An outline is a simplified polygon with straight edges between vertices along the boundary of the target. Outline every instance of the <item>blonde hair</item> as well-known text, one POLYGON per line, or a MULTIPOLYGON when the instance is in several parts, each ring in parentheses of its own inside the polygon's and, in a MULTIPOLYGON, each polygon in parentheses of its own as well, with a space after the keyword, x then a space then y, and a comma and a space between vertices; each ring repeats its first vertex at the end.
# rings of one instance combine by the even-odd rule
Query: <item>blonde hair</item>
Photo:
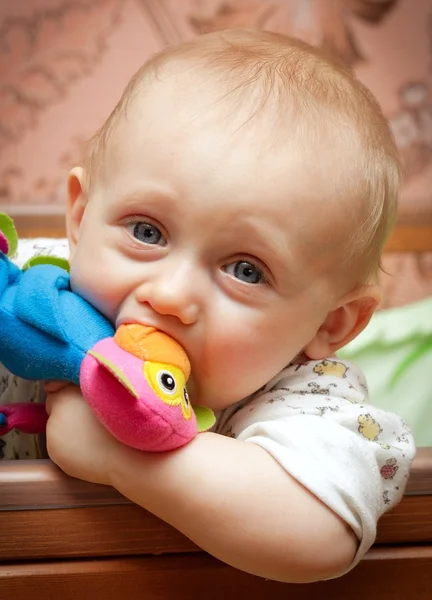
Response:
MULTIPOLYGON (((359 155, 349 169, 349 175, 345 177, 345 192, 361 200, 362 216, 355 233, 351 236, 345 257, 350 264, 356 261, 360 266, 362 280, 375 279, 379 269, 383 247, 394 222, 400 185, 400 167, 398 153, 390 130, 377 102, 367 88, 358 81, 350 70, 318 50, 299 40, 270 32, 242 30, 228 30, 201 36, 173 47, 168 47, 154 56, 140 68, 130 81, 116 107, 103 125, 89 141, 85 160, 86 186, 88 195, 102 167, 105 149, 132 102, 146 87, 151 78, 158 79, 162 71, 178 72, 181 66, 204 73, 218 83, 218 89, 228 89, 222 100, 235 93, 258 97, 258 103, 249 119, 254 117, 271 97, 276 99, 282 113, 286 115, 288 110, 300 121, 309 125, 303 131, 313 132, 314 128, 323 126, 325 121, 343 123, 360 148, 359 155)), ((339 129, 335 134, 340 137, 347 134, 339 129)))

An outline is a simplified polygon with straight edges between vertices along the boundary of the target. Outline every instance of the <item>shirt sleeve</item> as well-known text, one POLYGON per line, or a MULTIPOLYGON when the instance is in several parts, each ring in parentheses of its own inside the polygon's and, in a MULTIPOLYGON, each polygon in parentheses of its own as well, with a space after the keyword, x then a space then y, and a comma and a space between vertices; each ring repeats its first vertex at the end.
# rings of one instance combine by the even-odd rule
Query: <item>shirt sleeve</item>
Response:
POLYGON ((415 446, 410 429, 398 415, 373 407, 367 403, 367 389, 363 375, 353 364, 334 358, 318 361, 310 361, 288 367, 246 402, 224 412, 219 419, 216 431, 243 441, 257 444, 270 453, 286 471, 342 518, 354 531, 359 541, 358 550, 350 569, 362 558, 375 540, 378 519, 401 500, 409 474, 410 465, 415 454, 415 446))

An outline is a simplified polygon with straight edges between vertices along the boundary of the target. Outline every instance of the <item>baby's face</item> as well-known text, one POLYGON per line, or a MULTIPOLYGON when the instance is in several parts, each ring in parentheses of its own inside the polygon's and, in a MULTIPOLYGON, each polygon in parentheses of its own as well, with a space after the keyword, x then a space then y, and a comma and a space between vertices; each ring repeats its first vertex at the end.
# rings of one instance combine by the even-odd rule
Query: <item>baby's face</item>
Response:
POLYGON ((205 102, 183 98, 166 83, 156 85, 151 95, 132 107, 106 152, 105 173, 97 181, 82 218, 78 244, 73 248, 71 274, 73 288, 87 298, 117 325, 132 321, 154 326, 175 338, 185 349, 191 361, 192 373, 188 387, 192 401, 220 410, 244 398, 265 384, 296 356, 313 337, 335 301, 332 275, 334 268, 325 211, 320 214, 320 199, 330 193, 318 168, 312 178, 301 152, 294 152, 283 145, 274 151, 265 146, 261 126, 235 131, 240 123, 205 116, 205 102))

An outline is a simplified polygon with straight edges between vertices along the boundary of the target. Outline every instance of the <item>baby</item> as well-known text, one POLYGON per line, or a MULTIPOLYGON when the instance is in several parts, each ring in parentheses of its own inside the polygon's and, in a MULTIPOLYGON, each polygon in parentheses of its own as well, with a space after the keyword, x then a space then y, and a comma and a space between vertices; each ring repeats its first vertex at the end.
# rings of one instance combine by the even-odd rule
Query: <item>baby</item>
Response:
POLYGON ((77 387, 49 384, 47 446, 51 459, 72 476, 109 485, 170 524, 222 561, 256 575, 286 582, 305 582, 338 576, 356 565, 374 541, 378 518, 401 499, 415 450, 411 434, 401 418, 368 405, 364 378, 354 365, 340 361, 335 353, 363 330, 381 299, 377 278, 383 245, 393 222, 400 180, 397 153, 387 125, 374 99, 350 72, 302 42, 271 33, 234 30, 206 35, 163 51, 146 63, 132 79, 112 114, 91 141, 83 166, 72 169, 68 182, 67 229, 71 252, 71 286, 115 323, 138 322, 157 327, 179 341, 191 359, 192 373, 188 388, 191 401, 211 407, 219 416, 215 428, 174 453, 145 454, 119 444, 92 416, 77 387))

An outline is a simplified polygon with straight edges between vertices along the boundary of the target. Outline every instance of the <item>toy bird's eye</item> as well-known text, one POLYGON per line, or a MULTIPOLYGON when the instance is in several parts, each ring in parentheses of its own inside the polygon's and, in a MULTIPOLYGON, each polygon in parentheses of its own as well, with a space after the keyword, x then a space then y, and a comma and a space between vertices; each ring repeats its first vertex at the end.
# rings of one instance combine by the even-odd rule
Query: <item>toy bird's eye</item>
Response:
POLYGON ((169 371, 163 370, 157 374, 157 380, 159 385, 164 392, 171 395, 175 393, 177 388, 176 381, 173 375, 169 371))
POLYGON ((179 407, 184 420, 188 421, 192 418, 193 412, 189 397, 185 389, 185 377, 184 373, 179 367, 165 363, 158 363, 150 361, 144 361, 144 370, 145 378, 151 388, 157 397, 166 405, 173 407, 179 407))

